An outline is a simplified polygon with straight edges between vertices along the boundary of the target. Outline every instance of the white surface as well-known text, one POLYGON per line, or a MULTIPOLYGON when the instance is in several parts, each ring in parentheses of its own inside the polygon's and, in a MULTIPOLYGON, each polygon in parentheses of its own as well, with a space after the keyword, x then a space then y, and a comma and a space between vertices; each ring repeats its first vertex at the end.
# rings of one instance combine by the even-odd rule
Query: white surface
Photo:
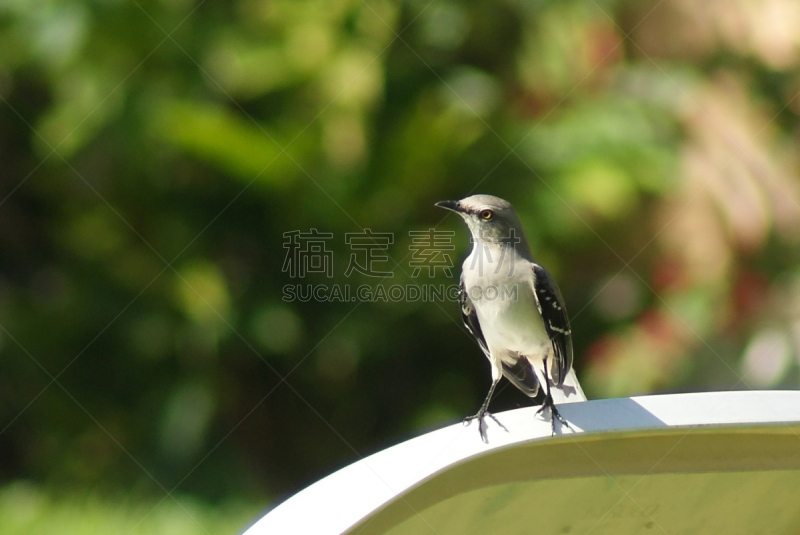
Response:
MULTIPOLYGON (((369 456, 326 477, 283 502, 253 525, 245 535, 286 534, 326 534, 343 533, 371 515, 376 515, 397 500, 406 500, 402 495, 411 489, 418 491, 432 475, 439 476, 467 462, 476 462, 491 452, 513 451, 533 442, 572 445, 575 439, 591 436, 619 436, 619 432, 654 430, 670 431, 688 426, 737 427, 747 428, 758 427, 774 428, 776 424, 800 424, 800 392, 773 391, 679 394, 590 401, 559 405, 559 411, 578 435, 571 438, 569 429, 559 429, 566 435, 551 437, 549 421, 534 417, 536 406, 496 414, 508 432, 487 418, 489 445, 480 440, 476 424, 465 426, 459 423, 428 433, 369 456)), ((458 494, 462 490, 449 488, 442 501, 458 494)), ((464 492, 475 490, 477 483, 471 480, 465 484, 464 492)), ((436 505, 427 497, 426 508, 436 505)))

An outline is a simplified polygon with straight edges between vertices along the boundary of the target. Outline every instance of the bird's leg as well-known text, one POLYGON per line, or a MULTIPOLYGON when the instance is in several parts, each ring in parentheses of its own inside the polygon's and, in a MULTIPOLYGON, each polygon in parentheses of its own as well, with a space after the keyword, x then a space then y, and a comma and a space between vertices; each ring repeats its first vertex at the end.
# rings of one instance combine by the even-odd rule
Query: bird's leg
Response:
POLYGON ((570 429, 572 429, 568 423, 560 414, 556 408, 551 393, 551 382, 548 375, 547 358, 546 356, 544 359, 544 371, 546 387, 546 396, 545 401, 540 409, 535 413, 538 414, 549 408, 551 412, 551 423, 552 435, 555 435, 555 421, 557 420, 564 426, 570 429))
POLYGON ((486 424, 484 420, 485 416, 489 416, 491 418, 499 425, 505 429, 505 427, 497 420, 495 416, 488 412, 488 408, 494 391, 499 381, 499 377, 493 381, 488 394, 485 400, 477 413, 464 419, 464 425, 470 425, 471 421, 477 419, 479 423, 479 431, 481 438, 484 443, 488 443, 488 438, 486 432, 486 424))

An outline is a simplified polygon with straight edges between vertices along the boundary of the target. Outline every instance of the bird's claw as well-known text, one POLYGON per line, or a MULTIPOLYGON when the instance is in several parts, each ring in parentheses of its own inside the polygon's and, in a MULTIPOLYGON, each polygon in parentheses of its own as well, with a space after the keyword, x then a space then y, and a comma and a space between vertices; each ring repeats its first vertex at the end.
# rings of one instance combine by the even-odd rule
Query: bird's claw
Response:
POLYGON ((496 420, 496 419, 492 414, 487 411, 483 411, 483 410, 472 416, 466 417, 463 422, 463 425, 468 426, 472 423, 473 420, 478 420, 479 431, 481 438, 484 443, 488 443, 488 438, 486 432, 487 427, 484 419, 486 415, 487 415, 496 420))
POLYGON ((555 424, 556 420, 564 427, 574 431, 567 421, 563 417, 556 408, 552 398, 548 398, 542 406, 542 407, 537 410, 536 414, 537 416, 541 413, 543 413, 546 409, 550 409, 550 419, 552 435, 554 436, 556 433, 556 426, 555 424))
POLYGON ((487 425, 485 421, 485 417, 488 416, 503 429, 508 433, 508 429, 491 413, 485 410, 481 410, 475 415, 467 417, 463 420, 463 425, 466 426, 470 425, 473 420, 478 420, 479 424, 479 431, 481 438, 484 443, 488 444, 487 425))

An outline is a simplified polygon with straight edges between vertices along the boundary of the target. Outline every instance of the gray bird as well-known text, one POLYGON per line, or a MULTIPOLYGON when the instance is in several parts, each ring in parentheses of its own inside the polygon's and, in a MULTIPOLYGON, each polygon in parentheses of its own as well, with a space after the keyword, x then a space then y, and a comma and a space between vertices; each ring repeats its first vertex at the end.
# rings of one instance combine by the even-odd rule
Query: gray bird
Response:
POLYGON ((459 298, 463 322, 491 363, 493 383, 485 400, 477 414, 464 420, 466 424, 477 418, 481 437, 487 443, 485 415, 499 422, 487 411, 495 388, 503 376, 529 397, 538 395, 540 385, 544 385, 545 401, 537 415, 549 407, 553 434, 556 420, 569 427, 555 407, 555 401, 561 403, 587 400, 572 368, 573 356, 571 329, 562 296, 551 275, 533 259, 518 216, 511 204, 504 200, 490 195, 474 195, 458 201, 441 201, 435 205, 456 212, 465 220, 472 235, 473 248, 462 265, 459 298))

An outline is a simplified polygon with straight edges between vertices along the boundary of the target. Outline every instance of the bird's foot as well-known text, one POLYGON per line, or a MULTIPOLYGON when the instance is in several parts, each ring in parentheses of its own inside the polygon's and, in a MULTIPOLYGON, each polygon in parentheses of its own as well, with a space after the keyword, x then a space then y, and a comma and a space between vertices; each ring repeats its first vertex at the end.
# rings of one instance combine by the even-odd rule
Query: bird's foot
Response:
POLYGON ((488 444, 487 425, 485 421, 485 417, 488 416, 503 429, 508 433, 508 430, 493 414, 486 410, 482 409, 477 414, 468 417, 463 420, 463 425, 467 426, 470 425, 473 420, 478 420, 478 427, 481 438, 484 443, 488 444))
POLYGON ((556 435, 556 426, 555 424, 556 420, 563 426, 573 431, 574 431, 565 419, 561 415, 557 409, 551 396, 548 395, 543 406, 536 412, 536 416, 548 409, 550 409, 550 419, 552 435, 556 435))

